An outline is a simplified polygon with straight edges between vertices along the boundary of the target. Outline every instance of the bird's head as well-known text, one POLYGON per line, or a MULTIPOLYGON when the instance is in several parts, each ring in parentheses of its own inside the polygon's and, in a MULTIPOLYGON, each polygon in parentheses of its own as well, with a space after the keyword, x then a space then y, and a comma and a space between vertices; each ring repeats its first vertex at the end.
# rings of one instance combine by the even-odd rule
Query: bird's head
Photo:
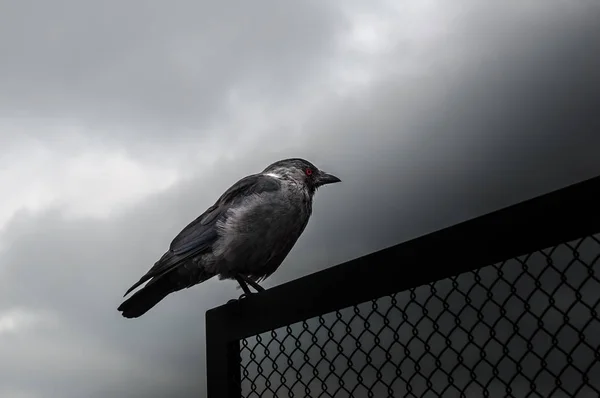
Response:
POLYGON ((263 172, 265 174, 270 174, 279 178, 290 179, 304 186, 310 193, 314 193, 321 186, 334 183, 341 182, 339 178, 331 174, 325 172, 319 169, 313 164, 306 160, 298 158, 291 158, 278 161, 268 166, 263 172))

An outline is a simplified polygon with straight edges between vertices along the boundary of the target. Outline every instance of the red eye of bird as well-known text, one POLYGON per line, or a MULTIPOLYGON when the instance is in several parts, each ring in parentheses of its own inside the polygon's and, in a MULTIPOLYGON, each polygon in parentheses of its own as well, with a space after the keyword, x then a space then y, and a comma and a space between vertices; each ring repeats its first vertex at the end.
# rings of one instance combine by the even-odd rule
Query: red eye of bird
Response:
POLYGON ((311 176, 313 174, 313 170, 311 168, 307 168, 305 171, 305 172, 307 176, 311 176))

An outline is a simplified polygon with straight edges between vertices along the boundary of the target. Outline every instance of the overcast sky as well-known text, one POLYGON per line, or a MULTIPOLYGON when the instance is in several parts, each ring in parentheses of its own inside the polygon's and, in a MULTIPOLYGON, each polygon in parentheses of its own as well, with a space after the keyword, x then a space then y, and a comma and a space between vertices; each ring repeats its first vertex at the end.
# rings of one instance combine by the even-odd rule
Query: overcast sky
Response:
POLYGON ((599 174, 600 112, 600 2, 596 0, 460 1, 304 1, 258 0, 250 2, 164 1, 0 0, 0 363, 0 396, 5 398, 198 397, 205 393, 204 312, 240 294, 234 282, 213 280, 165 299, 142 318, 126 321, 116 310, 126 289, 160 257, 176 233, 211 204, 231 184, 281 158, 302 156, 343 179, 343 183, 325 187, 316 194, 313 220, 278 272, 263 284, 268 288, 337 263, 599 174))

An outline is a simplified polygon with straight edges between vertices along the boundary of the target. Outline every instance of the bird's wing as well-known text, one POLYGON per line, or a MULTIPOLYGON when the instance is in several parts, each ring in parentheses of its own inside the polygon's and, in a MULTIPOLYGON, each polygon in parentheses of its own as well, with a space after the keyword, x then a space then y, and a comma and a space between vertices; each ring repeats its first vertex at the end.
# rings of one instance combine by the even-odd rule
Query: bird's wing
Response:
POLYGON ((126 291, 125 296, 137 287, 150 279, 159 277, 174 269, 180 264, 192 257, 209 249, 218 237, 216 225, 217 221, 226 219, 228 209, 244 200, 248 196, 276 190, 280 188, 280 182, 275 178, 261 174, 254 174, 241 179, 224 192, 218 200, 202 214, 184 228, 172 241, 169 249, 139 281, 126 291))
POLYGON ((212 234, 216 221, 225 216, 228 209, 253 194, 258 194, 276 190, 280 188, 280 182, 275 178, 261 174, 255 174, 246 177, 240 180, 223 193, 216 203, 182 230, 173 240, 170 246, 170 251, 177 255, 181 255, 193 250, 206 241, 205 237, 212 234))

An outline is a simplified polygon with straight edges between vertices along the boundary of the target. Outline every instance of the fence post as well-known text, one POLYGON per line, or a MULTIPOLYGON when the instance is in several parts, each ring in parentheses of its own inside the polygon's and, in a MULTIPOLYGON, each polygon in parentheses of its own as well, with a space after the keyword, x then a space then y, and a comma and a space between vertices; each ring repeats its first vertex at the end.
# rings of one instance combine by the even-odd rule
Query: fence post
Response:
POLYGON ((240 340, 227 340, 228 333, 226 329, 226 325, 222 317, 217 316, 213 310, 206 312, 206 348, 207 386, 208 398, 241 398, 241 373, 240 340))

